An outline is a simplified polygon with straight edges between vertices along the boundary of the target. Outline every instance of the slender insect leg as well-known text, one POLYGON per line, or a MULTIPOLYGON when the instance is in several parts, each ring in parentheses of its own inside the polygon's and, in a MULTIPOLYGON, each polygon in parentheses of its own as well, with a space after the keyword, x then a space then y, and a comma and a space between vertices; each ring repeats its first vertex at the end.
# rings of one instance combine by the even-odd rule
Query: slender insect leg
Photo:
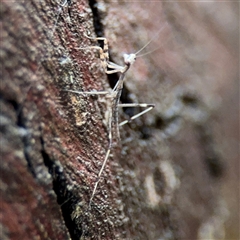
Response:
MULTIPOLYGON (((112 147, 112 110, 111 113, 109 117, 109 135, 108 133, 109 144, 107 152, 101 168, 98 174, 98 178, 94 186, 94 189, 92 195, 90 199, 89 206, 89 208, 94 197, 99 183, 101 178, 102 173, 105 167, 111 151, 112 147)), ((126 120, 119 124, 119 126, 121 126, 133 120, 146 113, 154 108, 154 104, 144 104, 133 103, 129 104, 118 104, 118 106, 123 107, 143 107, 148 108, 143 111, 133 116, 128 120, 126 120)))
MULTIPOLYGON (((108 148, 102 165, 97 177, 97 180, 94 186, 94 187, 89 203, 89 209, 91 206, 91 204, 96 192, 99 182, 100 182, 102 173, 104 169, 109 158, 110 153, 112 148, 112 125, 113 119, 112 121, 113 115, 112 108, 108 119, 108 143, 108 148)), ((113 99, 115 98, 115 94, 113 92, 105 91, 101 91, 93 92, 95 91, 84 92, 72 90, 63 90, 66 91, 73 93, 85 95, 105 95, 109 94, 109 97, 113 99)))
POLYGON ((70 92, 83 95, 106 95, 111 93, 108 91, 83 91, 85 92, 81 91, 69 90, 65 89, 67 90, 62 90, 65 91, 70 92))
POLYGON ((107 60, 108 59, 108 55, 106 58, 106 56, 103 49, 101 47, 97 46, 87 46, 89 47, 81 48, 77 48, 80 49, 97 49, 99 52, 101 62, 102 66, 103 67, 106 74, 110 74, 118 72, 121 72, 123 68, 122 66, 115 64, 107 60), (108 70, 108 68, 115 69, 113 70, 108 70))
POLYGON ((109 61, 109 53, 108 42, 107 38, 103 37, 95 37, 97 38, 93 37, 90 37, 85 34, 86 37, 93 40, 97 41, 99 40, 104 42, 103 49, 104 55, 106 56, 106 60, 109 61))
POLYGON ((99 46, 91 46, 84 48, 78 48, 81 49, 87 49, 85 48, 97 49, 99 52, 101 62, 103 67, 106 74, 112 74, 118 72, 120 72, 125 68, 121 66, 109 61, 109 52, 108 41, 106 38, 102 37, 98 37, 96 38, 90 37, 85 34, 86 37, 93 40, 99 40, 104 42, 103 47, 103 48, 99 46), (108 70, 108 68, 112 69, 114 70, 108 70))
POLYGON ((153 109, 156 106, 153 104, 149 104, 141 103, 143 104, 135 103, 131 103, 129 104, 118 104, 118 107, 142 107, 146 108, 146 109, 135 115, 131 117, 131 118, 120 123, 119 126, 123 126, 124 125, 141 116, 153 109))
POLYGON ((112 111, 110 111, 109 122, 108 121, 109 128, 108 139, 109 143, 108 145, 108 149, 105 156, 102 166, 98 174, 97 180, 94 186, 94 187, 89 203, 89 208, 91 205, 91 203, 94 197, 99 183, 101 178, 102 173, 105 167, 111 151, 112 145, 112 111))

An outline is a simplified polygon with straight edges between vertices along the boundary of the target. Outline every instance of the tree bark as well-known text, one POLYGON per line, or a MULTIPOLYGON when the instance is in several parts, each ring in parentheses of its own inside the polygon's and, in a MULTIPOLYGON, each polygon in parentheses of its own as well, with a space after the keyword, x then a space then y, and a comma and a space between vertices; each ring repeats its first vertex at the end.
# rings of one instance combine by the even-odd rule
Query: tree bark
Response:
MULTIPOLYGON (((231 163, 237 166, 238 112, 238 87, 237 24, 237 4, 229 2, 219 3, 116 2, 100 1, 69 1, 63 6, 49 0, 39 1, 6 2, 1 2, 1 45, 2 79, 0 88, 1 98, 1 194, 0 199, 2 239, 178 239, 237 239, 237 224, 230 227, 226 221, 228 207, 223 201, 229 202, 226 192, 229 174, 234 177, 233 186, 238 187, 238 170, 232 169, 231 163), (94 50, 85 47, 97 45, 85 36, 106 36, 109 42, 110 60, 120 65, 123 52, 136 52, 151 39, 149 45, 143 50, 127 74, 124 91, 121 98, 122 103, 136 102, 153 103, 157 106, 152 112, 120 128, 121 142, 116 139, 117 131, 113 131, 114 146, 109 160, 103 172, 96 194, 90 208, 89 203, 97 177, 107 151, 109 141, 107 123, 109 99, 105 97, 75 94, 65 90, 92 91, 110 90, 118 80, 119 74, 106 75, 94 50), (144 51, 150 54, 141 57, 144 51)), ((119 109, 120 120, 129 117, 136 112, 129 108, 124 111, 119 109)), ((234 215, 230 215, 230 219, 239 219, 234 215)))

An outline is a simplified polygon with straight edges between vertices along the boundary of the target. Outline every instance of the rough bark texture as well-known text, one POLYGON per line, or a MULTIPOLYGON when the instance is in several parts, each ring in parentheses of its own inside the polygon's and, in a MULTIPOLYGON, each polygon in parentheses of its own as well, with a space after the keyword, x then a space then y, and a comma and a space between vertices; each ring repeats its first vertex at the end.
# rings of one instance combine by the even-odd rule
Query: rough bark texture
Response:
MULTIPOLYGON (((61 9, 55 1, 5 1, 1 3, 1 94, 1 180, 0 187, 1 239, 127 239, 239 239, 238 226, 239 165, 238 147, 239 135, 238 40, 238 4, 229 2, 214 3, 180 2, 120 2, 74 0, 61 9), (154 52, 138 58, 127 74, 125 89, 121 101, 155 103, 156 107, 152 112, 121 128, 121 142, 116 142, 94 198, 90 210, 88 206, 90 197, 108 146, 107 113, 108 99, 103 97, 83 96, 64 91, 68 89, 83 91, 110 89, 118 79, 118 74, 106 76, 97 57, 92 49, 81 50, 77 48, 96 44, 85 37, 85 33, 94 36, 107 36, 112 60, 121 65, 122 52, 135 52, 153 38, 152 42, 141 54, 157 48, 154 52)), ((119 111, 121 120, 134 114, 133 110, 119 111)))

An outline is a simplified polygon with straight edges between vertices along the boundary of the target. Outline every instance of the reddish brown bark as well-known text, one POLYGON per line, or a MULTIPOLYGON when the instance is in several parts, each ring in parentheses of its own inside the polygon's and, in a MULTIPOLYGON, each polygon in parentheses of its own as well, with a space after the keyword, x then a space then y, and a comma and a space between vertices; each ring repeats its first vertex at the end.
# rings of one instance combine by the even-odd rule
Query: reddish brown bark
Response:
MULTIPOLYGON (((232 189, 238 187, 238 157, 237 153, 238 131, 238 100, 237 11, 237 3, 174 3, 150 2, 146 4, 137 2, 120 3, 73 1, 59 12, 57 3, 47 1, 3 2, 1 9, 2 23, 1 46, 2 67, 1 98, 1 194, 0 199, 2 234, 3 239, 189 239, 222 238, 226 231, 226 239, 238 238, 237 226, 238 214, 230 215, 230 221, 226 221, 228 205, 222 203, 224 198, 231 208, 237 208, 237 195, 234 201, 228 201, 232 189), (108 98, 83 96, 67 92, 66 89, 85 91, 110 89, 107 80, 112 86, 119 76, 114 74, 106 76, 101 67, 99 60, 91 50, 81 50, 77 48, 96 44, 85 37, 84 33, 108 37, 111 60, 120 64, 123 52, 135 52, 153 38, 146 51, 158 48, 155 52, 137 59, 135 65, 128 71, 122 102, 133 101, 155 103, 156 107, 152 112, 121 128, 121 142, 116 142, 94 198, 90 210, 88 205, 98 173, 106 153, 108 142, 106 122, 108 98)), ((120 118, 126 118, 132 111, 120 111, 120 118)))

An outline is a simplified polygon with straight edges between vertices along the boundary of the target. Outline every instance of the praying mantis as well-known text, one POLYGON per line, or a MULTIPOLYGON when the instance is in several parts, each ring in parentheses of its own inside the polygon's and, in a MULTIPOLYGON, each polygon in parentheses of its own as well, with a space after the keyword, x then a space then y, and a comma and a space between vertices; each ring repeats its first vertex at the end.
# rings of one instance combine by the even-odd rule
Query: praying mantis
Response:
MULTIPOLYGON (((103 172, 109 158, 113 144, 113 125, 116 124, 117 128, 117 134, 119 138, 119 127, 124 125, 128 123, 146 113, 153 109, 155 105, 154 104, 140 103, 130 103, 120 104, 120 97, 122 93, 123 86, 125 78, 127 72, 134 63, 140 52, 147 46, 152 42, 152 39, 146 44, 138 51, 136 53, 126 54, 123 55, 124 62, 124 66, 121 66, 109 61, 109 53, 108 42, 107 38, 101 37, 94 38, 90 37, 85 34, 85 38, 86 37, 92 40, 98 40, 103 41, 103 48, 99 46, 91 46, 84 48, 79 48, 80 50, 89 49, 95 49, 99 51, 100 58, 102 66, 106 74, 120 73, 119 78, 114 88, 110 91, 92 91, 84 92, 72 90, 67 90, 68 92, 85 95, 107 95, 111 102, 111 108, 110 113, 108 119, 108 145, 106 153, 101 168, 98 173, 97 180, 94 186, 89 203, 89 207, 90 206, 94 197, 101 178, 103 172), (118 107, 141 107, 146 109, 139 113, 120 123, 118 119, 118 107)), ((164 29, 165 25, 159 30, 157 34, 164 29)))

